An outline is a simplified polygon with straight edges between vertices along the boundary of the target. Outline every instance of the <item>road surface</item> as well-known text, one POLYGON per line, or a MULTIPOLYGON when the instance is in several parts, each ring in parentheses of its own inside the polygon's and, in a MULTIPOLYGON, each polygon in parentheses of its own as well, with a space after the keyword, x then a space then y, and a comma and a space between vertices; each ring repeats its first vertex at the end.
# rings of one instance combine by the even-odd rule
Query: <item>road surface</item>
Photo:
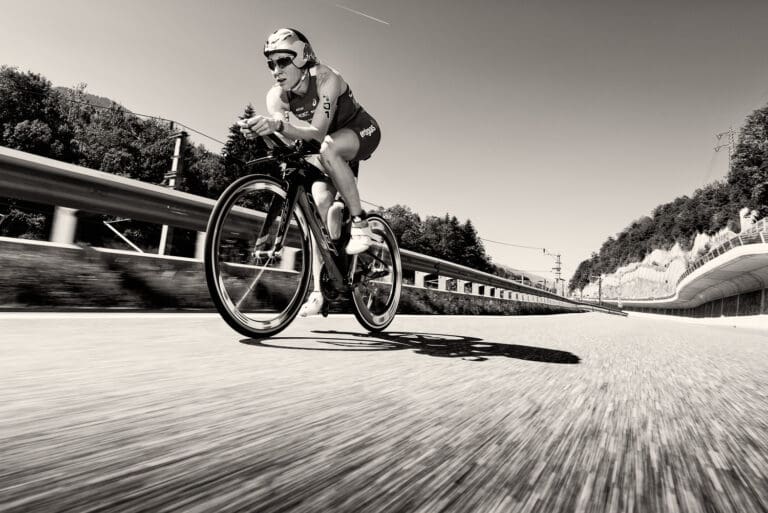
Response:
POLYGON ((366 335, 350 315, 299 320, 277 338, 258 342, 239 336, 213 314, 0 314, 0 511, 223 512, 674 512, 766 512, 768 501, 768 330, 677 323, 651 316, 625 318, 600 314, 517 317, 402 316, 381 336, 366 335))

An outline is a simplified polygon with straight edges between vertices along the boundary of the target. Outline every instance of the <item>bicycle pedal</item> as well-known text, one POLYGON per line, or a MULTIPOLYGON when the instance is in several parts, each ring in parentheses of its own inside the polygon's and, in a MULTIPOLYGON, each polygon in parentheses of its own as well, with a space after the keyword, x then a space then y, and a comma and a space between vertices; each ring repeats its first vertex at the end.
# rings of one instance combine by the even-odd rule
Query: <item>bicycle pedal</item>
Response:
POLYGON ((325 300, 321 308, 321 315, 325 318, 327 318, 329 314, 329 301, 325 300))

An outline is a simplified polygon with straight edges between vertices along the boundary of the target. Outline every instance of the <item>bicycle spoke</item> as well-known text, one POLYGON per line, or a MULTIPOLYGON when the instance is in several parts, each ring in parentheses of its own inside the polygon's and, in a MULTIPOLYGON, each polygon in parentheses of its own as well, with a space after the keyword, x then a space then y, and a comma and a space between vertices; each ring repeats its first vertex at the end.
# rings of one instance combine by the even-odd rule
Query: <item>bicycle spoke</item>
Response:
POLYGON ((356 277, 359 281, 353 295, 356 316, 363 326, 373 331, 379 331, 385 328, 393 319, 399 303, 401 284, 402 270, 396 240, 391 230, 381 217, 374 215, 369 217, 369 223, 382 243, 375 243, 366 253, 362 253, 356 277))
POLYGON ((262 266, 260 271, 258 275, 254 278, 251 284, 246 291, 242 296, 234 305, 239 309, 246 298, 248 298, 263 274, 266 269, 266 267, 272 260, 271 256, 266 263, 262 266))
POLYGON ((301 210, 297 208, 290 212, 290 218, 284 218, 285 206, 288 196, 281 183, 271 178, 259 175, 251 175, 235 181, 222 195, 214 208, 206 233, 206 256, 205 261, 206 279, 215 306, 226 322, 236 330, 250 336, 261 337, 276 333, 288 325, 297 314, 311 278, 311 248, 308 226, 301 210))

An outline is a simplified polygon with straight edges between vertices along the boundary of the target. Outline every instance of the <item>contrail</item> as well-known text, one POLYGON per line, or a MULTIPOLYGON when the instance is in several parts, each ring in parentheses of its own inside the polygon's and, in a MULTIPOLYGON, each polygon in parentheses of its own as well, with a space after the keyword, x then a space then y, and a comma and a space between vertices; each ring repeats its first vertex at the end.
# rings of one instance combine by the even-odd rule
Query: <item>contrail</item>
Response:
POLYGON ((356 14, 357 14, 375 21, 389 26, 390 24, 389 22, 379 19, 364 13, 345 6, 339 4, 335 4, 335 6, 356 14))

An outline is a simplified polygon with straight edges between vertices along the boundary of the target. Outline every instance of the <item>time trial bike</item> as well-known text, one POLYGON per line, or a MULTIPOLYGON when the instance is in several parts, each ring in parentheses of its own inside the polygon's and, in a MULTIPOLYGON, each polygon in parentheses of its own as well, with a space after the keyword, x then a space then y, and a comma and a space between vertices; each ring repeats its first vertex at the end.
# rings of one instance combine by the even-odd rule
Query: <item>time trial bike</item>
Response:
POLYGON ((311 163, 317 148, 305 143, 287 144, 275 136, 265 136, 269 149, 267 156, 248 162, 249 166, 269 165, 280 170, 277 175, 253 174, 237 179, 219 197, 209 218, 205 239, 204 262, 206 281, 213 303, 225 321, 238 332, 253 338, 270 337, 285 329, 296 316, 307 295, 312 276, 312 236, 316 240, 323 262, 319 286, 325 299, 323 314, 327 316, 330 303, 349 302, 355 316, 365 329, 376 332, 383 330, 393 321, 399 303, 402 284, 402 266, 396 237, 385 219, 379 214, 371 213, 366 216, 375 238, 370 248, 359 255, 347 255, 345 249, 350 237, 351 220, 346 207, 342 206, 341 230, 332 236, 320 215, 311 193, 313 182, 328 179, 318 166, 311 163))

